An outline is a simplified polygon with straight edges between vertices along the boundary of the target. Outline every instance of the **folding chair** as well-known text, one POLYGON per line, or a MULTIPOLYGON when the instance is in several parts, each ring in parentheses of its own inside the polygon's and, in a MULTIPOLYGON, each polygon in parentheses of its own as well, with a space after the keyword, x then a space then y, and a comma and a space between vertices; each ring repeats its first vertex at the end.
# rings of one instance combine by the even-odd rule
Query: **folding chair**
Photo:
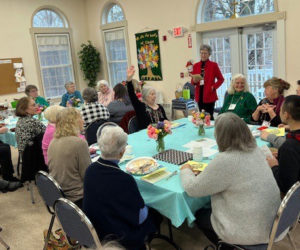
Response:
POLYGON ((128 130, 129 134, 135 133, 135 132, 139 131, 139 127, 137 117, 135 116, 131 118, 128 123, 128 130))
POLYGON ((44 249, 46 250, 48 242, 55 218, 54 204, 57 199, 64 197, 64 194, 60 186, 52 176, 43 171, 39 171, 36 175, 35 180, 36 178, 36 183, 40 196, 42 197, 45 204, 50 214, 52 215, 50 223, 45 241, 44 249))
POLYGON ((237 245, 231 244, 221 241, 218 244, 218 249, 221 249, 222 245, 232 246, 240 250, 271 250, 273 245, 274 241, 287 233, 287 236, 292 246, 295 250, 297 249, 289 233, 295 228, 295 226, 298 222, 300 211, 300 182, 298 181, 292 186, 282 201, 275 218, 273 224, 270 234, 269 242, 267 244, 263 244, 248 246, 237 245))
MULTIPOLYGON (((11 249, 9 248, 11 247, 7 245, 1 237, 0 238, 0 242, 6 249, 7 250, 11 249)), ((0 231, 1 233, 2 229, 0 226, 0 231)))
MULTIPOLYGON (((85 214, 84 214, 82 210, 77 207, 74 203, 64 198, 60 198, 55 202, 54 209, 55 207, 55 212, 65 233, 66 233, 68 237, 72 238, 74 240, 78 241, 79 244, 88 248, 95 249, 101 249, 102 247, 100 241, 94 228, 92 224, 85 214)), ((75 245, 71 242, 70 243, 71 245, 75 245)))
POLYGON ((97 142, 97 138, 96 134, 99 127, 103 124, 107 122, 107 120, 101 119, 96 121, 95 121, 88 125, 88 126, 85 131, 85 136, 89 146, 97 142))

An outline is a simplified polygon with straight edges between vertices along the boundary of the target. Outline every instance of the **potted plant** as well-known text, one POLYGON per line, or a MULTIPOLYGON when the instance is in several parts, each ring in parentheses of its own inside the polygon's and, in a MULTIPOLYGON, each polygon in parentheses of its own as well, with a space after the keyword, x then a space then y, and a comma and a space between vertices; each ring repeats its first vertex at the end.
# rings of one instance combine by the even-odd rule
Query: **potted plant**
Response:
POLYGON ((84 79, 89 81, 88 84, 89 87, 95 87, 98 72, 100 72, 100 54, 97 50, 91 43, 91 41, 88 41, 88 44, 81 44, 81 49, 78 54, 80 59, 80 63, 81 71, 82 69, 84 75, 84 79))

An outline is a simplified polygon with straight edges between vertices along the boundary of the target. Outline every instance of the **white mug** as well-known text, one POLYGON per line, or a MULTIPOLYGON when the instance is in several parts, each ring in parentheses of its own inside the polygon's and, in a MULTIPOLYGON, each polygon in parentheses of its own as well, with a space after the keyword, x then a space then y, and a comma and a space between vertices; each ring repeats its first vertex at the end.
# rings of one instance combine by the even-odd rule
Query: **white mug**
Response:
POLYGON ((193 120, 193 116, 191 115, 188 116, 188 121, 192 121, 193 120))
POLYGON ((132 153, 132 149, 133 149, 131 145, 127 145, 125 151, 124 155, 125 153, 127 155, 132 153))

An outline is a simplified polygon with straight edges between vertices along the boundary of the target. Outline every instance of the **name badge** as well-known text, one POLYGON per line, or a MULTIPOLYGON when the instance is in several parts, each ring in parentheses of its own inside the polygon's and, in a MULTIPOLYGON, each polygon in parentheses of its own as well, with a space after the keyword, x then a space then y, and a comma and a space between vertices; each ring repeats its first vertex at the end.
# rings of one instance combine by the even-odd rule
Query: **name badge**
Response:
POLYGON ((200 86, 203 86, 204 84, 204 80, 202 80, 204 79, 200 80, 200 86))
POLYGON ((270 122, 264 120, 262 124, 262 126, 269 127, 270 127, 270 122))
POLYGON ((234 110, 236 108, 236 104, 230 104, 229 108, 227 109, 230 110, 234 110))

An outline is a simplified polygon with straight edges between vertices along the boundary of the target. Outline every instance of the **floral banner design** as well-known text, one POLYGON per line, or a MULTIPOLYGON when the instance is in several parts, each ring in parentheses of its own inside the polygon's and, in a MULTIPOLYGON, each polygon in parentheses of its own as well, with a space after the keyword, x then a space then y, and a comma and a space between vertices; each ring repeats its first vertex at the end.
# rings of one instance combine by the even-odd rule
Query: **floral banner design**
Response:
POLYGON ((135 34, 136 38, 137 51, 137 55, 139 70, 139 76, 140 80, 162 81, 161 63, 159 43, 159 39, 158 30, 153 30, 155 31, 151 31, 135 34))

